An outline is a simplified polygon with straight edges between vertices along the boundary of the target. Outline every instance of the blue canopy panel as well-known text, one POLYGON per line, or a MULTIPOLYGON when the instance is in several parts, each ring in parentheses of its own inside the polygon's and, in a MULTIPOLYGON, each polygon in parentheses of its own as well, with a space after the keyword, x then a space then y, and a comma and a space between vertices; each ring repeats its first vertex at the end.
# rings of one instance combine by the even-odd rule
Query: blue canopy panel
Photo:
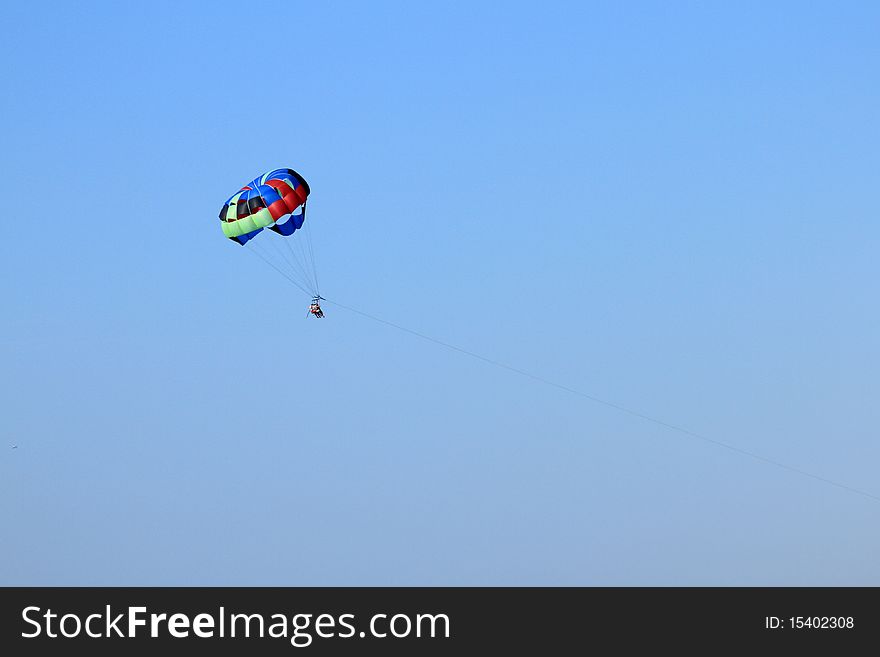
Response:
POLYGON ((256 230, 239 236, 229 238, 237 242, 242 245, 243 245, 263 230, 264 229, 260 228, 256 230))
POLYGON ((276 223, 269 227, 269 229, 283 236, 289 236, 302 227, 305 219, 305 212, 291 215, 288 221, 281 223, 276 223))

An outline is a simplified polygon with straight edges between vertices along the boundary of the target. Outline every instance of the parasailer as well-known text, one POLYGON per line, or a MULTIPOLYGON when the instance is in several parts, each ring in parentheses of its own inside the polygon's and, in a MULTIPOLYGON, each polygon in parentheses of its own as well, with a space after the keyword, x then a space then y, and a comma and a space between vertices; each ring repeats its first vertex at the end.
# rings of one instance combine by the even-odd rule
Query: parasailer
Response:
POLYGON ((312 299, 309 309, 310 314, 317 318, 323 318, 324 316, 323 310, 321 308, 319 301, 324 299, 322 298, 324 297, 316 296, 312 299))

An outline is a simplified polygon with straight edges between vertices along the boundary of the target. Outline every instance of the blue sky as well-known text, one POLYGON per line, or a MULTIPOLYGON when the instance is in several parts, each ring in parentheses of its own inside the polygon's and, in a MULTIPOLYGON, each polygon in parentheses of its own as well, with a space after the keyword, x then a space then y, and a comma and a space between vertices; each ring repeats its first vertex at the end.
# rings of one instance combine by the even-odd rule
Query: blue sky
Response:
POLYGON ((768 465, 463 356, 331 305, 323 321, 305 319, 306 296, 221 234, 216 215, 227 196, 264 170, 291 165, 311 183, 309 217, 324 296, 515 367, 809 472, 879 495, 880 357, 878 174, 880 170, 879 11, 875 3, 304 3, 167 3, 124 6, 108 3, 4 6, 1 173, 6 185, 6 232, 0 264, 5 281, 0 326, 0 584, 47 585, 535 585, 880 585, 880 503, 768 465))

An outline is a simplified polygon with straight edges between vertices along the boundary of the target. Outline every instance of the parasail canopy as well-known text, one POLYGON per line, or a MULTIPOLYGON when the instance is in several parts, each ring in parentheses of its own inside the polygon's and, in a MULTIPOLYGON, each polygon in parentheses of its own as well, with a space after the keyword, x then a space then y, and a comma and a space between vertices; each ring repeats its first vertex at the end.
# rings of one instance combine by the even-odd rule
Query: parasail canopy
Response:
POLYGON ((276 169, 256 178, 243 187, 226 201, 220 213, 221 226, 225 236, 243 245, 266 228, 287 237, 303 226, 305 205, 310 190, 306 181, 292 169, 276 169), (296 217, 292 216, 300 206, 303 211, 296 217))

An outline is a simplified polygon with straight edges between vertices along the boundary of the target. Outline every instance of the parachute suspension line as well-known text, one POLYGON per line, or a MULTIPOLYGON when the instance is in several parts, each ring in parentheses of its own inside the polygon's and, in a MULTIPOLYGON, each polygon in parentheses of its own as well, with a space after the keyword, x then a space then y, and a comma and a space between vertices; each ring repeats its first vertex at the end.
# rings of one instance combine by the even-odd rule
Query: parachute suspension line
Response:
POLYGON ((293 235, 285 239, 288 250, 291 255, 300 267, 303 276, 306 281, 309 281, 308 286, 314 290, 315 286, 311 279, 309 272, 308 259, 300 243, 301 239, 294 239, 296 232, 293 235), (291 241, 296 242, 296 244, 292 245, 291 241))
POLYGON ((308 247, 314 277, 316 292, 320 297, 320 292, 318 280, 317 269, 310 227, 310 222, 306 223, 306 209, 307 199, 303 204, 302 208, 304 229, 305 228, 308 247))
MULTIPOLYGON (((295 250, 300 254, 307 276, 310 281, 310 286, 316 287, 316 284, 311 279, 311 275, 309 272, 311 268, 310 264, 310 259, 305 246, 305 240, 299 238, 294 246, 293 244, 295 250)), ((304 221, 302 230, 305 230, 305 223, 304 221)))
POLYGON ((783 463, 673 424, 581 391, 470 351, 375 316, 332 300, 324 300, 328 303, 435 344, 460 353, 494 366, 575 395, 665 428, 751 458, 787 471, 857 494, 880 503, 880 496, 865 491, 783 463))
POLYGON ((268 251, 267 247, 261 243, 257 243, 252 240, 246 243, 252 250, 262 256, 266 260, 272 262, 278 267, 278 263, 274 261, 271 255, 268 251))
POLYGON ((281 249, 274 239, 272 239, 273 247, 275 250, 281 257, 288 268, 293 272, 294 268, 293 264, 286 255, 281 249))
POLYGON ((301 284, 307 287, 311 288, 309 277, 301 263, 298 262, 294 256, 293 261, 290 260, 278 243, 279 239, 286 242, 288 240, 283 236, 279 235, 276 237, 269 237, 269 241, 271 241, 276 251, 287 264, 289 268, 291 276, 297 277, 301 284))
POLYGON ((290 242, 291 236, 284 239, 285 246, 292 260, 297 263, 299 269, 302 273, 302 276, 306 279, 308 278, 306 274, 305 266, 300 262, 299 258, 294 250, 291 246, 290 242))
POLYGON ((254 251, 259 253, 263 255, 263 257, 268 258, 268 254, 264 248, 262 244, 258 244, 252 240, 250 240, 244 245, 246 246, 254 251))
MULTIPOLYGON (((284 277, 292 284, 306 294, 311 296, 311 292, 301 285, 288 274, 278 267, 261 253, 254 248, 247 248, 248 251, 258 257, 284 277)), ((249 242, 245 244, 246 248, 251 243, 249 242)))

